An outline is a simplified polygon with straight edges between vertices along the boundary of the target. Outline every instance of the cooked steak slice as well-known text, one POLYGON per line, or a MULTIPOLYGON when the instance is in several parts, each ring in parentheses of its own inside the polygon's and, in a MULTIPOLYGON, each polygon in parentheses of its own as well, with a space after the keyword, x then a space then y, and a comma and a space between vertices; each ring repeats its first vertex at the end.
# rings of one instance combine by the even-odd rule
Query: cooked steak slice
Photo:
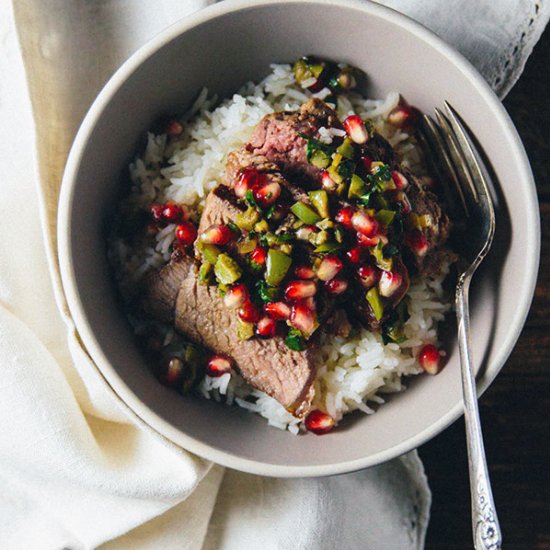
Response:
POLYGON ((437 197, 431 192, 425 189, 419 179, 408 173, 407 176, 410 183, 407 193, 414 212, 420 216, 428 215, 430 222, 423 232, 427 239, 428 251, 419 254, 415 247, 410 247, 411 254, 414 259, 415 265, 419 272, 426 275, 434 275, 440 273, 442 264, 456 260, 456 255, 443 247, 449 236, 450 221, 447 215, 442 211, 437 197))
POLYGON ((282 174, 278 166, 269 160, 263 155, 250 152, 246 147, 244 147, 236 151, 230 153, 227 158, 227 162, 224 177, 224 183, 230 187, 233 186, 242 168, 253 167, 266 176, 266 183, 275 181, 288 191, 293 201, 297 201, 307 199, 307 194, 304 190, 288 181, 282 174))
POLYGON ((146 313, 163 322, 172 322, 174 318, 174 310, 177 296, 182 282, 188 277, 195 277, 196 263, 193 259, 188 256, 174 253, 170 262, 159 270, 151 273, 147 276, 142 284, 142 290, 140 300, 140 306, 146 313))
POLYGON ((321 100, 313 98, 302 105, 297 112, 279 112, 268 115, 262 119, 249 142, 248 149, 256 155, 261 155, 278 165, 284 174, 295 175, 304 178, 311 183, 319 181, 321 170, 308 162, 306 155, 306 140, 298 134, 302 134, 311 137, 318 137, 318 131, 321 126, 342 128, 336 112, 321 100))
POLYGON ((251 166, 264 173, 276 172, 276 173, 280 172, 279 167, 264 156, 260 154, 255 154, 243 147, 243 148, 233 151, 227 155, 226 166, 224 176, 224 183, 228 186, 232 187, 239 174, 240 170, 243 168, 251 166))
POLYGON ((205 231, 211 224, 225 224, 229 222, 234 222, 236 216, 244 209, 237 203, 237 199, 230 189, 224 186, 219 186, 210 192, 206 199, 204 209, 201 216, 198 231, 198 235, 205 231))
POLYGON ((362 151, 375 161, 381 161, 389 165, 393 169, 397 169, 397 158, 392 147, 388 141, 375 131, 363 146, 362 151))
POLYGON ((339 308, 334 310, 326 322, 325 331, 330 334, 334 334, 341 337, 346 338, 351 334, 352 326, 344 309, 339 308))
POLYGON ((281 337, 262 339, 239 340, 237 335, 238 319, 235 312, 227 309, 216 287, 199 285, 195 277, 191 275, 182 282, 176 301, 175 312, 175 324, 176 330, 198 343, 216 352, 226 354, 234 359, 237 366, 244 379, 254 387, 270 395, 296 415, 303 415, 308 411, 313 395, 312 385, 314 378, 314 368, 312 364, 313 349, 309 348, 302 352, 293 351, 288 348, 281 337))

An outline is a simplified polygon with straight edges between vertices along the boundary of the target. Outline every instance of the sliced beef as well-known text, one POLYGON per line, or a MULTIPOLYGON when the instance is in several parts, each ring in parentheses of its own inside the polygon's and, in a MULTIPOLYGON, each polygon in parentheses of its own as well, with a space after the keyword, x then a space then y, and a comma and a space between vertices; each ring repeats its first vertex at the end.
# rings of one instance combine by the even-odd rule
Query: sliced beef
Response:
POLYGON ((226 164, 224 176, 224 184, 232 188, 234 182, 238 176, 240 169, 251 166, 257 169, 258 171, 268 173, 274 172, 276 173, 280 172, 279 167, 264 156, 260 154, 253 153, 244 147, 228 154, 226 164))
POLYGON ((210 192, 206 199, 204 209, 202 213, 198 229, 199 235, 208 228, 211 224, 225 224, 229 222, 233 222, 238 214, 243 211, 243 207, 237 202, 237 198, 231 190, 224 186, 219 186, 210 192))
POLYGON ((412 246, 410 250, 416 267, 420 273, 427 275, 434 275, 440 273, 443 263, 456 260, 456 255, 444 247, 449 237, 450 222, 448 217, 441 209, 438 198, 434 194, 423 187, 421 181, 408 172, 407 177, 410 183, 407 194, 414 212, 419 216, 426 215, 430 216, 430 225, 422 230, 427 239, 428 249, 427 254, 417 254, 412 246))
POLYGON ((397 168, 398 163, 397 158, 392 147, 388 141, 375 131, 370 137, 368 141, 364 144, 362 149, 364 153, 370 157, 375 161, 381 161, 389 165, 392 169, 397 168))
POLYGON ((314 377, 312 358, 314 351, 311 347, 302 352, 293 351, 288 348, 281 337, 262 339, 239 340, 237 336, 238 319, 235 313, 225 307, 216 287, 199 285, 194 277, 189 277, 183 281, 177 297, 175 312, 175 326, 177 330, 194 341, 219 353, 227 354, 233 358, 242 376, 254 387, 269 394, 284 406, 298 415, 307 412, 313 394, 311 388, 314 377))
POLYGON ((174 253, 170 262, 159 270, 151 273, 146 277, 142 285, 142 290, 140 302, 140 306, 145 312, 161 322, 172 322, 174 319, 174 309, 178 293, 181 285, 184 280, 189 277, 196 278, 197 262, 188 256, 174 253))
POLYGON ((250 152, 246 147, 240 149, 229 154, 227 158, 227 162, 224 177, 224 182, 227 186, 232 187, 241 169, 248 167, 253 167, 266 176, 266 184, 275 181, 281 185, 281 187, 287 190, 289 195, 293 201, 307 200, 307 193, 300 187, 288 181, 282 174, 278 166, 269 160, 263 155, 250 152))
POLYGON ((308 162, 306 155, 306 140, 298 134, 302 134, 311 137, 318 137, 318 131, 320 127, 333 127, 342 128, 336 112, 321 100, 313 98, 302 105, 298 112, 280 112, 271 114, 264 117, 256 129, 247 148, 256 155, 261 155, 277 165, 286 174, 305 179, 310 185, 318 183, 320 176, 321 170, 308 162))
POLYGON ((351 334, 352 327, 345 310, 340 308, 334 310, 326 322, 325 331, 330 334, 334 334, 341 337, 346 338, 351 334))
POLYGON ((174 259, 159 271, 149 276, 144 283, 141 307, 147 313, 162 322, 174 322, 176 330, 190 339, 217 353, 224 353, 233 358, 244 379, 254 387, 270 395, 298 417, 308 413, 313 397, 313 382, 315 373, 313 365, 314 347, 310 346, 305 352, 290 351, 281 337, 240 341, 237 335, 237 314, 226 308, 216 286, 199 285, 197 275, 197 263, 190 257, 184 256, 177 260, 174 259))

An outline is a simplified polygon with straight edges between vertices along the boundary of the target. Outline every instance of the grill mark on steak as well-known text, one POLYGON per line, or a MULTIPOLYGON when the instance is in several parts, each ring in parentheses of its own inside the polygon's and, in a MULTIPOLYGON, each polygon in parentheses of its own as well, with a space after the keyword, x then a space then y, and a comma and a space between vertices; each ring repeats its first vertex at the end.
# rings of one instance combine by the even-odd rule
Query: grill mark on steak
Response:
POLYGON ((279 336, 263 340, 255 339, 240 341, 237 336, 238 319, 235 313, 227 309, 219 295, 216 287, 199 285, 195 277, 188 277, 182 283, 176 300, 175 315, 175 326, 177 330, 194 341, 219 353, 226 354, 233 358, 243 378, 256 388, 273 397, 289 410, 306 412, 313 394, 310 390, 315 374, 312 362, 314 351, 311 347, 302 353, 290 350, 279 336))

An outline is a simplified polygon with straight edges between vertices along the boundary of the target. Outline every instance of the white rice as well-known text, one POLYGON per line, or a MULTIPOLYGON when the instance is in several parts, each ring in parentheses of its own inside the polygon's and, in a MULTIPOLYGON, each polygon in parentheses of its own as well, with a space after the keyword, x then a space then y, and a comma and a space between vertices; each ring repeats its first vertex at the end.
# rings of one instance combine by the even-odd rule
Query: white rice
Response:
MULTIPOLYGON (((203 89, 193 106, 181 119, 185 131, 176 139, 149 133, 145 152, 130 165, 131 191, 122 204, 122 211, 127 212, 146 207, 151 203, 171 200, 199 209, 207 193, 217 185, 224 170, 225 158, 230 151, 240 148, 250 137, 254 128, 267 113, 283 110, 295 110, 310 97, 300 86, 296 85, 289 65, 272 65, 272 73, 259 84, 248 83, 236 94, 216 106, 216 98, 208 99, 207 91, 203 89)), ((347 338, 322 334, 315 386, 315 407, 324 410, 338 421, 347 413, 358 409, 369 415, 376 410, 368 405, 384 403, 380 394, 399 392, 405 388, 403 377, 423 372, 415 358, 419 348, 427 343, 437 343, 437 323, 442 320, 449 307, 441 287, 444 273, 437 280, 425 279, 413 281, 406 299, 410 316, 404 327, 406 340, 400 344, 392 343, 384 344, 380 335, 361 328, 355 336, 347 338)), ((147 241, 131 246, 116 236, 110 240, 110 255, 123 296, 128 297, 144 274, 165 264, 169 260, 174 231, 174 225, 165 228, 147 241)), ((203 397, 235 404, 265 417, 270 425, 296 433, 303 428, 302 424, 271 397, 248 386, 236 373, 214 378, 206 376, 197 388, 203 397)), ((337 111, 341 119, 353 113, 372 120, 375 128, 393 145, 403 165, 415 169, 421 165, 416 145, 407 134, 386 124, 385 117, 399 103, 399 94, 393 91, 383 100, 366 99, 355 93, 338 97, 337 111)), ((340 134, 339 130, 322 128, 320 132, 321 140, 327 143, 340 134)), ((165 345, 172 340, 173 330, 168 328, 165 345)), ((140 320, 133 320, 138 327, 140 320)))

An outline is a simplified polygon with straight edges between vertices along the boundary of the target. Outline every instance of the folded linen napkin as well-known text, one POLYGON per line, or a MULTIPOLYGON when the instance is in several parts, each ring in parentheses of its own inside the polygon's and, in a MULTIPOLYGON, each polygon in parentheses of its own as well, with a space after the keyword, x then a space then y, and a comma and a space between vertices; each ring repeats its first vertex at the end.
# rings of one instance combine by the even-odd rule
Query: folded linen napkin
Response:
MULTIPOLYGON (((0 383, 0 480, 0 547, 5 548, 167 548, 245 549, 250 548, 383 548, 411 549, 423 547, 430 497, 420 461, 415 453, 363 472, 326 479, 278 480, 225 471, 176 447, 141 424, 112 393, 80 344, 63 297, 56 262, 55 224, 58 190, 68 149, 84 113, 106 79, 139 46, 170 23, 211 2, 204 0, 72 0, 14 0, 13 6, 0 2, 0 74, 0 127, 4 175, 0 191, 2 210, 0 223, 0 361, 4 371, 0 383)), ((506 1, 506 9, 492 10, 492 2, 457 2, 444 8, 436 0, 396 1, 382 2, 416 17, 467 54, 502 94, 513 84, 550 15, 548 3, 531 3, 506 1)))

